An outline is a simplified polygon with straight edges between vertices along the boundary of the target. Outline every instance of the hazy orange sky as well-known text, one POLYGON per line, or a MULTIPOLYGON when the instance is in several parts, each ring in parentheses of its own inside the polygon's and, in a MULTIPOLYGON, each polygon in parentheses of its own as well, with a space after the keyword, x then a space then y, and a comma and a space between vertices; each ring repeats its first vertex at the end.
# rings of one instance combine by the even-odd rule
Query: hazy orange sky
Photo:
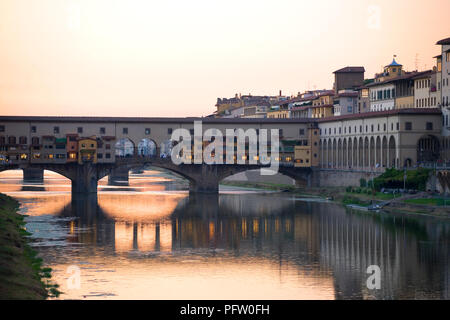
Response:
POLYGON ((232 97, 235 93, 252 94, 292 94, 309 89, 331 88, 333 83, 332 71, 348 65, 364 65, 367 78, 392 61, 392 55, 409 70, 431 68, 434 63, 433 57, 441 51, 435 42, 450 36, 450 0, 373 0, 255 1, 231 0, 223 1, 177 0, 161 1, 139 0, 0 0, 0 115, 76 115, 123 116, 205 116, 213 112, 217 97, 232 97))

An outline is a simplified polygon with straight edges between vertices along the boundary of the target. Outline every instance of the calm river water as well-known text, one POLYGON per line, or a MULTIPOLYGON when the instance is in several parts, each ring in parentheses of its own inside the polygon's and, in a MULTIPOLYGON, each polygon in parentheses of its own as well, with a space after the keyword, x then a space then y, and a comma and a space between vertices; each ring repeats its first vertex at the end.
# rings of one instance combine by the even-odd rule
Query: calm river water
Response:
POLYGON ((148 170, 143 174, 131 175, 129 186, 108 186, 106 179, 100 181, 98 197, 71 198, 70 181, 58 175, 46 172, 44 184, 23 183, 21 170, 0 173, 0 191, 15 197, 22 203, 21 212, 26 215, 27 227, 45 264, 53 269, 53 280, 60 285, 62 299, 418 299, 450 299, 449 255, 450 222, 431 217, 395 215, 353 211, 332 203, 312 201, 284 193, 274 193, 222 187, 219 196, 189 196, 184 182, 166 173, 148 170), (367 268, 371 265, 379 265, 381 272, 381 289, 367 289, 367 268))

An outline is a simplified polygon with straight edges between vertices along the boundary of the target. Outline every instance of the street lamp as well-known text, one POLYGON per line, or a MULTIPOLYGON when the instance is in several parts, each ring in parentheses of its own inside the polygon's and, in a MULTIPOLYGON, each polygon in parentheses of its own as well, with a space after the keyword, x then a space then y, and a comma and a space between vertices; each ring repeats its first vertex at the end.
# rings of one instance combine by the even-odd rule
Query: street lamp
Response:
POLYGON ((407 175, 406 166, 404 166, 404 174, 403 178, 404 186, 403 190, 405 191, 406 189, 406 183, 407 175))

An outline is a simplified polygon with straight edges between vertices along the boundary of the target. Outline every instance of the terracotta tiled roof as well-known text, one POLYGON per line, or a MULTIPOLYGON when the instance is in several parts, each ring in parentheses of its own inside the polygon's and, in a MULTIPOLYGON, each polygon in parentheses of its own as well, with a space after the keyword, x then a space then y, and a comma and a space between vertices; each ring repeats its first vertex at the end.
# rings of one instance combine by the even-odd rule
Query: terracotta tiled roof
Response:
POLYGON ((356 92, 346 92, 342 93, 340 93, 339 92, 338 97, 357 97, 358 95, 358 93, 356 92))
POLYGON ((332 73, 356 73, 365 72, 365 68, 361 66, 356 66, 350 67, 352 66, 348 66, 341 69, 335 71, 332 73))
POLYGON ((434 73, 435 73, 435 72, 431 70, 427 70, 429 71, 422 72, 419 74, 411 78, 412 79, 417 79, 425 77, 429 77, 430 76, 434 73))
POLYGON ((325 91, 321 93, 316 97, 319 97, 333 95, 335 94, 334 90, 325 90, 325 91))
POLYGON ((414 77, 419 76, 425 73, 429 72, 429 70, 421 72, 409 72, 405 74, 404 75, 389 79, 379 82, 373 82, 366 85, 364 86, 367 87, 371 87, 385 84, 397 81, 411 79, 414 77))
POLYGON ((295 107, 290 110, 294 111, 299 111, 306 110, 310 108, 314 108, 329 107, 333 107, 333 105, 331 104, 327 104, 323 105, 315 105, 317 106, 309 105, 305 106, 295 107))
POLYGON ((90 123, 165 123, 172 124, 187 123, 191 124, 195 121, 200 121, 211 124, 214 123, 221 124, 234 123, 238 124, 267 123, 274 123, 278 122, 287 123, 303 123, 314 122, 310 119, 292 119, 288 118, 284 119, 254 118, 216 118, 194 117, 177 118, 161 117, 71 117, 69 116, 65 117, 43 116, 0 116, 0 122, 6 121, 23 122, 68 122, 77 123, 81 122, 90 123))
POLYGON ((391 115, 406 114, 432 114, 439 115, 441 114, 441 110, 437 108, 409 108, 407 109, 397 109, 382 111, 351 114, 339 116, 335 116, 326 118, 322 118, 317 121, 322 122, 330 122, 340 120, 347 120, 365 118, 369 118, 383 116, 391 115))
POLYGON ((450 36, 449 38, 443 39, 437 42, 436 45, 449 45, 450 43, 450 36))

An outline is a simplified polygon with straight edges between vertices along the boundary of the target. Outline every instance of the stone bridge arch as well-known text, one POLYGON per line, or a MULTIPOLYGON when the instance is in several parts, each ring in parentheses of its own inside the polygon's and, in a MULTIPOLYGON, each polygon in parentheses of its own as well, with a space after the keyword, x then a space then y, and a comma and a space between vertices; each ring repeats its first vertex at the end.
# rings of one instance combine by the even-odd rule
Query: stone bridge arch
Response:
MULTIPOLYGON (((213 165, 201 164, 184 164, 176 165, 169 159, 154 158, 156 159, 138 159, 134 162, 119 164, 115 169, 119 168, 127 173, 132 169, 137 167, 150 166, 168 170, 184 178, 189 181, 190 189, 191 192, 202 192, 217 193, 220 181, 230 176, 244 172, 262 168, 268 166, 256 165, 240 165, 236 164, 232 165, 222 164, 213 165)), ((312 168, 302 168, 286 167, 280 166, 277 172, 296 180, 299 184, 306 185, 311 185, 316 182, 312 177, 312 168)))

